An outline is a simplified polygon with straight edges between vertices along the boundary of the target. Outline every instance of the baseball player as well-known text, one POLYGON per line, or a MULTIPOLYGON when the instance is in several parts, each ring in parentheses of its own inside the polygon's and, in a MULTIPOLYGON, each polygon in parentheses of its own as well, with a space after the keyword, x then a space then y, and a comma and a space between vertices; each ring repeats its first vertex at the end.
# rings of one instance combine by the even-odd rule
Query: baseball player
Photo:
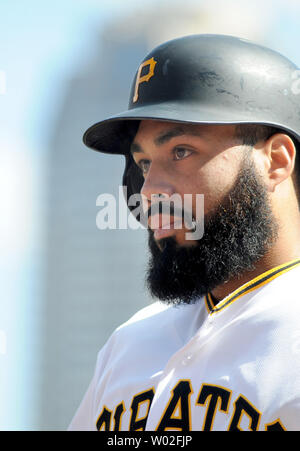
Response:
POLYGON ((128 111, 93 125, 84 134, 84 144, 97 151, 125 155, 126 163, 123 181, 130 210, 135 214, 135 207, 130 200, 133 195, 141 196, 143 207, 136 216, 139 221, 146 219, 150 256, 146 279, 150 293, 156 300, 118 328, 99 352, 93 378, 68 430, 131 431, 280 431, 300 429, 300 300, 299 296, 300 256, 299 179, 297 152, 300 139, 300 96, 296 86, 298 68, 277 52, 242 39, 219 35, 191 35, 163 43, 147 55, 137 71, 132 87, 128 111), (190 201, 182 204, 181 213, 171 208, 169 217, 163 208, 175 194, 183 198, 188 194, 190 201), (195 208, 198 193, 204 197, 202 214, 195 208), (191 219, 190 223, 182 220, 184 211, 191 219))

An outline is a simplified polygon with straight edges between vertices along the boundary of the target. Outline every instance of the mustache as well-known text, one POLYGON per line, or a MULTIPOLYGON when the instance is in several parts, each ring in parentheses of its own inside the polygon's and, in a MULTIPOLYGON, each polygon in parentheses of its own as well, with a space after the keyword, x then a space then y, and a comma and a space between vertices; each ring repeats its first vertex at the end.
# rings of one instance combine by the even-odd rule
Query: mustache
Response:
POLYGON ((177 216, 182 219, 183 219, 184 215, 184 210, 180 208, 176 207, 171 203, 167 204, 163 202, 158 202, 150 206, 146 213, 147 216, 149 217, 153 216, 157 214, 170 214, 170 216, 177 216))
POLYGON ((192 212, 180 207, 175 206, 174 203, 167 203, 164 201, 158 201, 149 207, 145 214, 146 221, 152 218, 157 215, 161 215, 168 216, 170 220, 175 218, 181 220, 182 224, 191 229, 195 228, 195 223, 196 221, 192 212))
POLYGON ((163 201, 159 201, 158 203, 152 204, 146 212, 145 215, 149 218, 158 214, 170 215, 170 217, 177 217, 183 220, 183 219, 187 219, 191 218, 191 220, 194 219, 192 211, 188 211, 176 206, 175 207, 173 203, 167 203, 163 201))

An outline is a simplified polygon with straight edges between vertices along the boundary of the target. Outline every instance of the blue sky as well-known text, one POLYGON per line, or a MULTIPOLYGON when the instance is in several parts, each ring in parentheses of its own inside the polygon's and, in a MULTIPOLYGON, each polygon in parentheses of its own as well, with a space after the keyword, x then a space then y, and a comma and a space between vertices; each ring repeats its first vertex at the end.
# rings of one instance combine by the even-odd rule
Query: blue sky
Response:
MULTIPOLYGON (((16 123, 23 128, 18 130, 27 134, 31 129, 31 117, 42 101, 46 91, 51 92, 50 99, 55 100, 59 94, 60 87, 59 82, 55 85, 57 75, 70 70, 75 58, 74 50, 82 49, 82 65, 89 56, 88 49, 92 47, 89 43, 91 37, 90 30, 99 27, 114 15, 121 14, 126 2, 126 8, 137 1, 125 1, 67 0, 47 2, 42 2, 35 0, 1 0, 0 5, 0 15, 1 19, 0 34, 0 68, 6 72, 7 84, 7 98, 2 97, 2 106, 0 110, 0 119, 2 123, 16 123), (26 106, 30 109, 26 115, 21 105, 26 106), (52 90, 48 89, 51 78, 53 86, 52 90)), ((37 131, 29 137, 39 136, 37 131)))
MULTIPOLYGON (((7 132, 11 133, 10 129, 13 124, 18 124, 18 130, 30 140, 37 141, 48 131, 43 128, 43 122, 38 123, 39 109, 47 103, 48 114, 51 114, 51 102, 54 108, 60 92, 63 87, 62 83, 63 75, 72 71, 72 66, 78 63, 78 54, 81 54, 83 67, 93 51, 92 41, 94 32, 110 19, 126 14, 130 9, 141 4, 136 0, 129 0, 125 2, 121 0, 55 0, 51 2, 42 2, 35 0, 0 0, 0 7, 1 24, 0 29, 0 70, 6 71, 7 85, 7 98, 1 97, 0 119, 1 123, 6 125, 7 132)), ((287 2, 273 0, 273 4, 277 6, 277 19, 271 43, 288 56, 297 58, 296 63, 300 64, 300 57, 298 48, 299 36, 299 26, 298 15, 292 13, 296 11, 288 7, 287 2)), ((146 1, 142 4, 155 4, 155 1, 146 1)))

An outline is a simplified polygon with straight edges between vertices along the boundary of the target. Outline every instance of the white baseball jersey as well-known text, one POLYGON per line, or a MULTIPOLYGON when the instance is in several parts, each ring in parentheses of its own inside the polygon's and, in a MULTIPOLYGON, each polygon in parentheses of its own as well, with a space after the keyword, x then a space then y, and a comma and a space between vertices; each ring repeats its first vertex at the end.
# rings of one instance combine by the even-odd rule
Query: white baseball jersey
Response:
POLYGON ((262 274, 234 291, 215 306, 210 295, 203 297, 194 305, 168 306, 158 302, 143 309, 115 331, 99 353, 93 379, 80 406, 68 430, 86 430, 127 431, 132 430, 167 431, 212 430, 216 431, 233 430, 300 430, 300 259, 279 266, 262 274))

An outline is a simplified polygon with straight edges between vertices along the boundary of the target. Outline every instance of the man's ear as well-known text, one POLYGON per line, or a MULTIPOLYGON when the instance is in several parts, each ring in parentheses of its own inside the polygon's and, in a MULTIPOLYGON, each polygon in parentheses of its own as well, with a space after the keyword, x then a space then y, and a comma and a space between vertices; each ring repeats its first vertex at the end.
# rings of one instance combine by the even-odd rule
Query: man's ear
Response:
POLYGON ((295 164, 296 152, 296 148, 294 143, 292 139, 287 135, 283 133, 278 133, 271 136, 266 142, 264 148, 266 158, 267 156, 268 166, 268 174, 269 184, 271 191, 275 191, 275 187, 292 175, 294 168, 295 164))

